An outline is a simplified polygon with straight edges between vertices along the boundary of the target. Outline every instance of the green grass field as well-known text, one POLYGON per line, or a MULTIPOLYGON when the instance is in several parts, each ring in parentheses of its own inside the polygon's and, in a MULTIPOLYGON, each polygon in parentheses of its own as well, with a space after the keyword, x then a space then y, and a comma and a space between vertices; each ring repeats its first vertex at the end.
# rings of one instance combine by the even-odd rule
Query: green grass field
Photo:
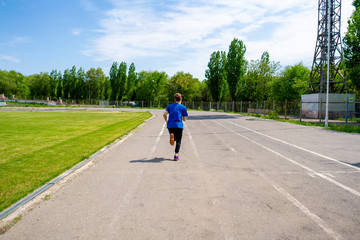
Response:
POLYGON ((13 204, 47 182, 70 168, 112 142, 131 131, 151 116, 151 113, 135 113, 131 112, 121 113, 100 113, 78 112, 22 112, 0 111, 0 212, 13 204))

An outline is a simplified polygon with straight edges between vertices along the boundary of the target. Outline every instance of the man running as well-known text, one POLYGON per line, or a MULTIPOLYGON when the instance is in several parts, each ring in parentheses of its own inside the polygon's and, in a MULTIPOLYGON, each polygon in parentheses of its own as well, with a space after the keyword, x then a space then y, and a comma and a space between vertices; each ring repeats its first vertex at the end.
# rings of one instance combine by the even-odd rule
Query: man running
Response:
POLYGON ((167 127, 170 134, 170 143, 173 147, 175 141, 176 143, 174 160, 176 161, 179 160, 179 154, 181 143, 183 129, 183 125, 182 121, 186 121, 186 117, 188 116, 187 112, 187 108, 185 106, 181 105, 182 99, 181 94, 177 92, 174 96, 175 103, 168 105, 165 112, 164 112, 163 116, 167 124, 167 127), (167 116, 169 113, 169 119, 167 116))

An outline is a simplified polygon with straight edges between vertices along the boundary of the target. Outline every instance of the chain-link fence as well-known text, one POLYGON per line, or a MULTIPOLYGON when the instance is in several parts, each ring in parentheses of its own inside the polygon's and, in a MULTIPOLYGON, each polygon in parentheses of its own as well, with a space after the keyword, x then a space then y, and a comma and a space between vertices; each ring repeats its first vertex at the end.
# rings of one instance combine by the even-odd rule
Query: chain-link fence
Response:
MULTIPOLYGON (((309 102, 305 103, 300 101, 292 101, 278 102, 274 101, 250 102, 194 102, 184 101, 182 104, 190 110, 195 110, 221 112, 229 112, 259 116, 265 116, 270 118, 287 119, 291 119, 300 121, 319 122, 323 122, 326 114, 326 103, 322 102, 309 102), (311 104, 317 106, 317 108, 311 108, 311 104)), ((338 122, 360 122, 360 102, 329 102, 329 109, 328 113, 329 119, 338 122)), ((165 109, 167 105, 173 103, 169 101, 134 101, 128 102, 112 101, 99 101, 99 105, 102 107, 124 107, 147 108, 152 108, 165 109)))
MULTIPOLYGON (((190 110, 195 110, 221 112, 229 112, 259 116, 265 116, 270 118, 285 119, 291 119, 300 121, 319 122, 323 122, 326 114, 326 102, 303 102, 299 101, 287 101, 283 102, 271 101, 244 102, 246 101, 236 102, 202 102, 184 101, 182 104, 190 110)), ((124 108, 122 107, 139 108, 151 108, 164 109, 173 102, 170 101, 106 101, 91 99, 85 99, 75 100, 67 99, 63 100, 59 99, 57 102, 40 100, 12 100, 8 99, 4 101, 11 102, 34 103, 50 105, 75 106, 109 107, 124 108)), ((341 123, 342 122, 360 123, 360 101, 348 101, 346 102, 329 102, 329 107, 328 115, 330 120, 341 123)))

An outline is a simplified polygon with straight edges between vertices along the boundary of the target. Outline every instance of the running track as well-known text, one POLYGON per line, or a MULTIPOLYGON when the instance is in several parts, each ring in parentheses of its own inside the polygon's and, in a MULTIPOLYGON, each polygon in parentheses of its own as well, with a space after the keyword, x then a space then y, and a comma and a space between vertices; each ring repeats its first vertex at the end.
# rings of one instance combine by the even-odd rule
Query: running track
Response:
POLYGON ((82 170, 75 173, 49 192, 51 199, 34 205, 32 210, 24 213, 21 220, 5 234, 0 235, 0 239, 203 239, 360 239, 360 135, 330 131, 315 127, 308 127, 238 115, 203 112, 189 112, 190 116, 186 122, 179 162, 172 161, 173 149, 169 144, 168 134, 162 116, 163 111, 152 111, 158 115, 130 137, 103 153, 82 170))

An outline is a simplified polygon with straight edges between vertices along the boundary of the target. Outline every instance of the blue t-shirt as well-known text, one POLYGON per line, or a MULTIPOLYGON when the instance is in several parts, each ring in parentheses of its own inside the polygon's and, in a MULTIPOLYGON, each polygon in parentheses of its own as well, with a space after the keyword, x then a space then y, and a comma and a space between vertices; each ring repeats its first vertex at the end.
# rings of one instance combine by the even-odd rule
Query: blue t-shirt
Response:
POLYGON ((183 129, 182 117, 186 117, 188 116, 186 107, 178 103, 174 103, 167 106, 166 110, 169 114, 168 122, 167 124, 167 128, 179 128, 183 129))

